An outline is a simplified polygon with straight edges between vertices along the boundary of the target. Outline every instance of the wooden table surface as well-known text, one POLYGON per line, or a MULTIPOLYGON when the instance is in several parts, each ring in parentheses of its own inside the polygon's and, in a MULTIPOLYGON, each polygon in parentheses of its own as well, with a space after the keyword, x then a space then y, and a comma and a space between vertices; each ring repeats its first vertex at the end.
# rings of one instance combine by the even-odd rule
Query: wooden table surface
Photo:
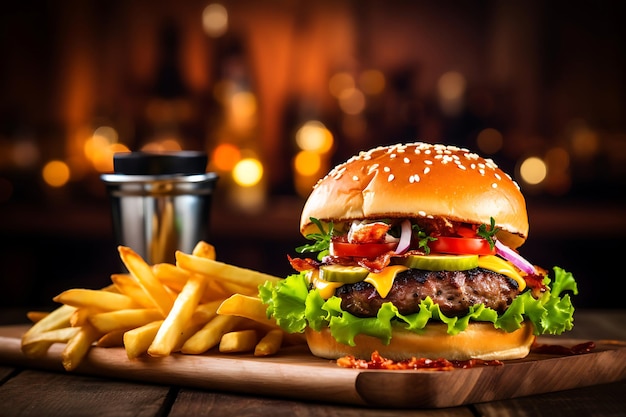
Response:
MULTIPOLYGON (((626 416, 626 380, 613 383, 512 399, 440 409, 400 410, 378 409, 318 403, 193 389, 177 386, 167 386, 57 372, 51 372, 4 365, 0 367, 0 416, 137 416, 160 417, 193 416, 240 416, 265 415, 274 417, 287 416, 460 416, 626 416)), ((582 310, 576 312, 574 330, 568 333, 567 337, 589 340, 613 339, 626 340, 626 310, 582 310)), ((0 324, 13 324, 23 322, 21 314, 0 313, 0 324)), ((623 362, 615 366, 626 366, 623 362)))

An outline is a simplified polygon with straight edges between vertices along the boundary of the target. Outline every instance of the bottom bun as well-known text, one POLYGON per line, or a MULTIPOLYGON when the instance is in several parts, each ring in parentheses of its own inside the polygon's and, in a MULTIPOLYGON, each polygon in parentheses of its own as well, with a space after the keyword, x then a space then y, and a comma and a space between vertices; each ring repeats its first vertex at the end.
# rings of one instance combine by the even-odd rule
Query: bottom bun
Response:
POLYGON ((517 359, 526 357, 535 338, 532 331, 532 325, 523 322, 521 329, 509 333, 494 328, 492 324, 486 323, 470 323, 465 330, 456 335, 448 335, 447 330, 447 325, 434 323, 428 325, 425 330, 420 334, 400 329, 394 329, 390 343, 386 346, 378 338, 360 334, 355 337, 355 347, 337 342, 332 336, 328 327, 318 331, 306 328, 306 335, 307 343, 312 354, 319 357, 330 359, 337 359, 341 357, 351 355, 358 359, 370 359, 373 352, 377 351, 383 357, 397 361, 408 359, 413 357, 420 358, 458 360, 478 359, 489 360, 502 360, 517 359))

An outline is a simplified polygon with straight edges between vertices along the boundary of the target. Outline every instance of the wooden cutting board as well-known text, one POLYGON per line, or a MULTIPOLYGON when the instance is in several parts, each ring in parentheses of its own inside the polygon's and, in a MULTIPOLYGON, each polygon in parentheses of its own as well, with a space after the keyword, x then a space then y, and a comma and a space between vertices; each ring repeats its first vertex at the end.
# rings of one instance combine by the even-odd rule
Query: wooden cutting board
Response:
MULTIPOLYGON (((626 342, 614 341, 596 341, 596 348, 590 353, 571 356, 563 356, 531 353, 526 359, 505 362, 503 366, 479 367, 449 371, 398 371, 346 369, 338 367, 335 362, 313 357, 304 346, 284 349, 276 356, 258 358, 248 354, 223 354, 212 352, 202 355, 184 355, 176 354, 163 358, 144 357, 130 361, 122 348, 93 348, 74 373, 212 390, 246 393, 276 397, 392 408, 438 408, 517 397, 618 381, 626 378, 626 342)), ((45 358, 35 359, 25 358, 20 349, 20 338, 28 326, 0 326, 0 364, 64 372, 61 363, 62 344, 53 345, 45 358)), ((572 346, 586 341, 571 339, 538 338, 538 342, 572 346)))

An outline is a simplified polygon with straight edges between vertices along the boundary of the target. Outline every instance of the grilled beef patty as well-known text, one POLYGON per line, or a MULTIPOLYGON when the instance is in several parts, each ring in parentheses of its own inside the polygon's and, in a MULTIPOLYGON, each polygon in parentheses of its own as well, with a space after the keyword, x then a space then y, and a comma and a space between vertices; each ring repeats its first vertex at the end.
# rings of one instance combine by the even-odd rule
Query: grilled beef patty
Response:
POLYGON ((419 302, 429 296, 439 306, 442 313, 447 316, 462 316, 468 313, 470 306, 483 303, 487 307, 491 308, 501 313, 505 311, 519 292, 516 282, 503 275, 481 268, 476 268, 466 271, 430 271, 411 269, 401 272, 396 276, 391 290, 386 298, 382 298, 371 284, 363 281, 353 284, 346 284, 337 289, 335 295, 342 299, 341 306, 343 310, 359 317, 374 317, 383 303, 392 302, 398 309, 401 314, 406 315, 419 312, 419 302))

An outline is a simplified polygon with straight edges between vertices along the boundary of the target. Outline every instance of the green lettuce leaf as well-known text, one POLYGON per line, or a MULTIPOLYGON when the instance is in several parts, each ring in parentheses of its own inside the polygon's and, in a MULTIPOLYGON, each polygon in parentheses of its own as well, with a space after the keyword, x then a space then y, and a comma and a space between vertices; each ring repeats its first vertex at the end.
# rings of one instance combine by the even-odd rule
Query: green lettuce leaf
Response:
POLYGON ((570 291, 574 294, 578 293, 576 282, 571 274, 558 267, 554 267, 554 279, 546 278, 547 290, 536 300, 529 290, 516 297, 508 309, 501 315, 482 304, 472 306, 467 314, 461 317, 447 317, 440 310, 439 306, 428 297, 420 302, 419 312, 409 315, 403 315, 390 303, 384 303, 379 310, 377 317, 359 318, 341 309, 341 299, 334 296, 326 300, 321 297, 318 290, 309 291, 309 285, 305 273, 291 275, 281 282, 274 284, 267 282, 259 288, 259 296, 267 306, 268 317, 274 317, 281 328, 290 333, 303 332, 307 326, 319 331, 324 325, 329 327, 333 336, 338 342, 353 346, 356 335, 363 334, 379 338, 383 343, 388 344, 392 336, 392 330, 395 326, 418 333, 431 321, 447 324, 447 333, 453 335, 465 330, 470 322, 490 322, 497 328, 510 332, 517 330, 525 320, 532 322, 535 335, 546 334, 559 334, 572 328, 574 308, 569 295, 562 292, 570 291))

